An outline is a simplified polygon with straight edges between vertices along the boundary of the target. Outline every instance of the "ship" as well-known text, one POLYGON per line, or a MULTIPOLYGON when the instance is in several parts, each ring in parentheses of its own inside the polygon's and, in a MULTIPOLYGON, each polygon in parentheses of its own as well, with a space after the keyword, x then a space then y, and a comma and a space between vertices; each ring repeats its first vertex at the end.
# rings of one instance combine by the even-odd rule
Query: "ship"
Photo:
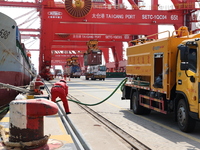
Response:
MULTIPOLYGON (((0 12, 0 83, 6 84, 18 87, 25 87, 29 85, 32 80, 36 77, 36 69, 34 68, 34 64, 31 63, 31 58, 29 53, 27 56, 27 51, 23 43, 21 43, 21 37, 19 29, 15 21, 10 17, 0 12)), ((20 92, 12 89, 8 89, 2 88, 0 85, 0 108, 3 106, 8 105, 19 93, 20 92)))

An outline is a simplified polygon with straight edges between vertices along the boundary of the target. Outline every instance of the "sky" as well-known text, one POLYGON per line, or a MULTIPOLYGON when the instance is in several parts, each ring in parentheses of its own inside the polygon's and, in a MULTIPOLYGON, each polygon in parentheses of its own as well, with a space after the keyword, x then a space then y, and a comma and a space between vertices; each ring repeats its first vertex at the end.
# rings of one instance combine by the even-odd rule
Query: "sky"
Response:
MULTIPOLYGON (((40 28, 40 20, 38 16, 38 12, 34 11, 36 10, 32 8, 25 8, 7 7, 0 7, 0 12, 4 13, 12 18, 16 21, 18 25, 21 25, 20 28, 32 28, 36 29, 40 28), (31 19, 31 21, 27 23, 23 24, 22 24, 23 22, 29 20, 27 19, 31 19), (29 14, 25 15, 23 14, 29 13, 27 12, 31 12, 29 14), (23 17, 19 17, 22 16, 23 15, 23 17), (16 12, 18 13, 15 13, 16 12)), ((29 39, 23 39, 22 42, 25 43, 26 48, 29 49, 39 49, 39 46, 40 42, 38 38, 34 38, 32 37, 29 39)), ((39 58, 38 60, 39 54, 39 52, 33 51, 31 51, 32 57, 32 61, 38 71, 38 66, 39 58)), ((172 5, 171 0, 160 0, 158 1, 160 5, 161 6, 163 6, 160 8, 164 8, 166 9, 171 7, 172 5)), ((163 26, 159 26, 159 32, 165 31, 166 29, 170 31, 174 31, 174 27, 170 25, 165 25, 163 26)), ((142 9, 150 9, 150 0, 142 0, 144 1, 140 3, 141 6, 144 5, 147 7, 142 7, 142 9)), ((34 0, 7 0, 10 1, 17 1, 30 2, 34 2, 34 0)), ((129 7, 127 0, 123 0, 124 4, 128 6, 126 7, 129 7)), ((127 47, 126 43, 125 45, 124 44, 125 48, 127 47)), ((61 0, 54 0, 57 1, 63 1, 61 0)))

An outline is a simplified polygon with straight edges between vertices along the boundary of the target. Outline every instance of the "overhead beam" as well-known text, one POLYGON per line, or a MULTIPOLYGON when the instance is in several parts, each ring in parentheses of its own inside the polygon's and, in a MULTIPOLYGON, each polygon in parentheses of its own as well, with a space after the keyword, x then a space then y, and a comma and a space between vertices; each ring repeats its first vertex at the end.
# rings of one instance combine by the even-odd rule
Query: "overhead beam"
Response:
POLYGON ((32 37, 36 37, 40 38, 40 34, 21 34, 21 38, 24 39, 30 39, 32 37))
MULTIPOLYGON (((125 24, 152 24, 154 20, 158 24, 174 24, 182 22, 184 18, 183 17, 183 12, 180 10, 164 10, 160 11, 156 10, 136 10, 116 9, 92 9, 88 15, 86 17, 82 18, 74 18, 68 15, 65 9, 57 9, 57 13, 55 16, 52 12, 51 14, 51 9, 47 8, 44 12, 44 17, 49 19, 45 21, 54 21, 55 23, 64 24, 66 25, 70 23, 77 24, 85 24, 85 29, 88 24, 94 24, 92 25, 99 24, 105 24, 109 25, 116 24, 124 25, 125 24)), ((109 26, 110 29, 113 26, 109 26)), ((81 28, 76 28, 79 29, 81 28)))
MULTIPOLYGON (((51 48, 51 51, 86 51, 87 50, 87 46, 86 45, 81 47, 76 46, 78 47, 73 47, 69 45, 67 46, 69 47, 57 47, 51 48)), ((66 45, 65 44, 65 46, 66 46, 66 45)))
POLYGON ((34 8, 38 8, 42 5, 40 3, 36 3, 24 2, 18 2, 4 1, 0 1, 0 6, 16 7, 27 7, 34 8))
POLYGON ((41 51, 38 49, 26 49, 29 51, 41 51))
MULTIPOLYGON (((56 46, 54 45, 58 45, 62 46, 60 45, 67 46, 73 46, 71 47, 76 46, 81 48, 85 48, 85 50, 87 50, 87 46, 85 42, 80 42, 82 41, 77 42, 71 41, 61 41, 63 42, 59 41, 60 42, 53 42, 52 45, 56 46)), ((115 42, 111 41, 109 42, 98 42, 98 47, 101 48, 107 48, 114 47, 115 46, 115 42)))
POLYGON ((97 39, 99 41, 128 41, 132 40, 132 35, 128 34, 80 34, 76 33, 78 34, 62 33, 56 33, 54 37, 54 40, 60 40, 77 41, 88 41, 92 39, 97 39))
MULTIPOLYGON (((123 24, 125 25, 119 24, 114 24, 110 25, 106 24, 86 24, 88 25, 82 24, 76 24, 72 23, 64 24, 60 24, 54 23, 52 29, 53 27, 55 33, 65 33, 70 35, 71 34, 87 34, 85 33, 96 35, 103 35, 98 37, 106 39, 106 37, 105 35, 113 35, 114 32, 116 36, 117 35, 120 35, 125 41, 125 37, 124 39, 123 36, 138 35, 146 35, 153 34, 152 31, 154 28, 157 28, 157 23, 156 23, 153 25, 151 25, 151 29, 149 29, 149 24, 133 25, 135 24, 123 24), (87 25, 87 29, 86 27, 87 25), (122 28, 123 26, 123 30, 122 28), (154 26, 155 24, 155 27, 154 26), (104 37, 103 36, 104 34, 104 37)), ((85 40, 87 39, 83 39, 79 38, 79 40, 85 40)), ((155 34, 155 31, 154 32, 155 34)), ((56 37, 55 38, 56 40, 56 37)))
POLYGON ((24 28, 20 28, 18 29, 22 32, 40 32, 42 30, 40 29, 29 29, 31 28, 27 29, 29 28, 23 29, 24 28))

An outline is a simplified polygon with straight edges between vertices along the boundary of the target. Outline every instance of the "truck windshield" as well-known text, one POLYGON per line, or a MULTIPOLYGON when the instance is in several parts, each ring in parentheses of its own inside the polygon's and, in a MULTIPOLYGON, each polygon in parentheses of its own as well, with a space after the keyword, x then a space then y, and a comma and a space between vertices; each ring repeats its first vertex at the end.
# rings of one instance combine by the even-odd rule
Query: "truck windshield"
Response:
POLYGON ((197 66, 197 50, 192 48, 189 49, 188 60, 188 67, 191 71, 196 72, 197 66))
POLYGON ((106 71, 106 66, 99 66, 99 71, 106 71))

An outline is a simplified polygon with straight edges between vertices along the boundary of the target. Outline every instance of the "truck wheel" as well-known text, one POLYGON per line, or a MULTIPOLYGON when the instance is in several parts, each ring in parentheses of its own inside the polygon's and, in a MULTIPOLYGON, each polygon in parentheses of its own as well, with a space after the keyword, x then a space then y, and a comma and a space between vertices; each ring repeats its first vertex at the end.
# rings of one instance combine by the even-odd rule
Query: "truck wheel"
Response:
POLYGON ((189 116, 189 111, 186 105, 186 102, 182 99, 178 102, 177 111, 177 117, 178 125, 181 131, 186 132, 192 132, 194 130, 196 123, 196 121, 192 118, 189 116))
POLYGON ((131 98, 132 104, 133 113, 136 114, 140 115, 143 114, 143 109, 145 108, 139 105, 139 100, 137 92, 134 92, 131 98))
POLYGON ((151 109, 146 108, 144 107, 143 115, 144 114, 145 115, 149 115, 151 113, 151 109))
POLYGON ((94 80, 94 76, 93 77, 92 75, 91 80, 94 80))
POLYGON ((132 107, 134 114, 143 115, 149 115, 151 113, 151 109, 146 108, 140 105, 139 104, 139 99, 137 93, 138 92, 134 92, 132 98, 132 107))

